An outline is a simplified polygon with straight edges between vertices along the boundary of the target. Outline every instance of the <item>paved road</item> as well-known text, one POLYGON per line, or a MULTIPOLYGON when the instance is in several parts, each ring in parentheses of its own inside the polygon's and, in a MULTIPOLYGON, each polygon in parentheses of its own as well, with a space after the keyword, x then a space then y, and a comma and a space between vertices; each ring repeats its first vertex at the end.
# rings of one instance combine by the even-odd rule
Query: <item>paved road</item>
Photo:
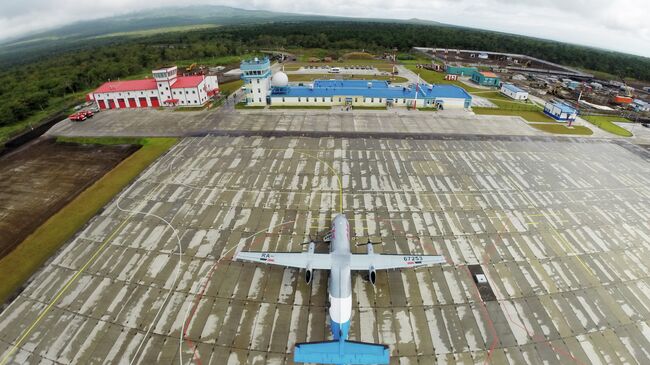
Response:
POLYGON ((475 115, 469 112, 452 110, 439 112, 408 111, 404 109, 393 109, 384 112, 368 111, 347 112, 334 109, 330 111, 309 110, 305 111, 284 110, 240 111, 229 109, 225 111, 209 112, 181 112, 150 110, 117 110, 101 112, 93 118, 83 123, 74 123, 66 120, 54 126, 48 133, 52 135, 82 136, 189 136, 211 132, 236 131, 277 131, 316 132, 400 133, 416 135, 424 133, 497 135, 532 136, 545 136, 546 134, 529 126, 520 117, 475 115))

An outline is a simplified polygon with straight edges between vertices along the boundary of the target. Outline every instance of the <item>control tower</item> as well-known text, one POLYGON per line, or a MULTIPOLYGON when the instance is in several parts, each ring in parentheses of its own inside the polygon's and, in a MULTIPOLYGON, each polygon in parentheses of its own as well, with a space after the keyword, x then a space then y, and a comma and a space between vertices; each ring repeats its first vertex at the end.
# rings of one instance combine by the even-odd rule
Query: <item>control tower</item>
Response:
POLYGON ((161 100, 161 101, 170 100, 172 99, 172 93, 171 89, 174 84, 177 80, 177 66, 170 66, 157 69, 152 71, 154 79, 156 80, 157 87, 161 100))
POLYGON ((241 77, 244 81, 246 101, 246 105, 266 105, 270 89, 271 69, 270 59, 266 57, 262 59, 257 58, 242 61, 240 68, 242 72, 242 76, 241 77))

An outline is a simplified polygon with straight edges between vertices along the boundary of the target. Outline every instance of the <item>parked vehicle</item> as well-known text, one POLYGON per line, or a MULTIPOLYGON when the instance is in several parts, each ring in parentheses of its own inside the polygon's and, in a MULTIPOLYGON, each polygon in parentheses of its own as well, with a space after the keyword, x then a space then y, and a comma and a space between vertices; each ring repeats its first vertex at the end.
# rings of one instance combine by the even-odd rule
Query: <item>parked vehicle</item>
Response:
POLYGON ((72 121, 76 121, 80 122, 81 121, 85 121, 87 118, 88 117, 84 114, 86 113, 79 112, 77 113, 75 113, 69 116, 69 119, 72 121))

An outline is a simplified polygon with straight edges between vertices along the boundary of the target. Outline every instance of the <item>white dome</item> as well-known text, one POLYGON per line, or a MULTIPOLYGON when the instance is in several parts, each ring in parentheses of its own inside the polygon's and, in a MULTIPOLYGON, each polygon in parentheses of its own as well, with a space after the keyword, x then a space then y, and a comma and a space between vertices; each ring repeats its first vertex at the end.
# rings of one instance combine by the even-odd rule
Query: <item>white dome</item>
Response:
POLYGON ((283 72, 279 71, 274 74, 271 81, 271 86, 276 87, 284 87, 288 86, 288 76, 283 72))

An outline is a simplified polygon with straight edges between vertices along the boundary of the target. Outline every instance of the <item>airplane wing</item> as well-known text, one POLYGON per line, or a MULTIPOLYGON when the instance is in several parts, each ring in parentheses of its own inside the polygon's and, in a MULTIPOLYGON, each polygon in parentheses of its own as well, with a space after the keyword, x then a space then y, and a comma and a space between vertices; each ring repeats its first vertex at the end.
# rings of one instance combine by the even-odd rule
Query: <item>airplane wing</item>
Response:
POLYGON ((376 254, 353 254, 351 259, 350 266, 351 270, 368 270, 372 267, 376 270, 411 268, 422 266, 427 266, 446 263, 444 256, 432 255, 420 255, 380 254, 376 254))
POLYGON ((304 269, 309 266, 312 269, 329 270, 331 267, 331 257, 329 253, 292 252, 261 252, 243 251, 236 254, 235 259, 274 265, 304 269))

